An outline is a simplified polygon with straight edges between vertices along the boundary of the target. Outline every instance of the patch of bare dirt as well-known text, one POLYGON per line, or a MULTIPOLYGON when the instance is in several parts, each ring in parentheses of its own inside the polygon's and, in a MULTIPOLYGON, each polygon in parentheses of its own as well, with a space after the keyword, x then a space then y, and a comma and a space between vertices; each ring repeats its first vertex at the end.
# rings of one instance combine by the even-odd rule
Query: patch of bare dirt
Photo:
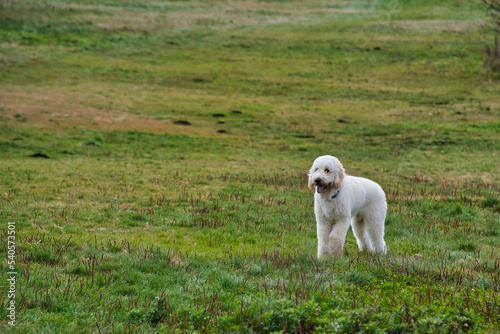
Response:
POLYGON ((48 91, 23 91, 3 88, 0 92, 0 98, 2 109, 0 115, 11 119, 8 124, 12 126, 27 126, 50 131, 56 129, 61 130, 75 128, 103 131, 122 130, 131 130, 155 132, 181 133, 202 135, 206 133, 210 133, 209 129, 190 127, 175 124, 170 120, 159 120, 150 118, 119 109, 90 107, 84 103, 84 98, 73 95, 48 91))

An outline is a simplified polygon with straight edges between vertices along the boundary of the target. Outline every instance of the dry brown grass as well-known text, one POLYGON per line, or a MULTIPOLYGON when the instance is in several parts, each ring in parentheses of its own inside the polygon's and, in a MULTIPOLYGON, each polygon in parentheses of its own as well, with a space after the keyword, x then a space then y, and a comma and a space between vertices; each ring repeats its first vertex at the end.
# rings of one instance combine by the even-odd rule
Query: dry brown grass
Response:
POLYGON ((114 30, 120 30, 127 29, 145 31, 172 30, 182 30, 201 26, 214 29, 241 26, 266 25, 310 20, 327 15, 348 15, 362 12, 367 10, 348 8, 336 8, 332 6, 345 6, 349 4, 344 1, 326 1, 318 4, 313 8, 306 2, 299 1, 291 3, 269 3, 251 0, 234 2, 224 1, 198 2, 194 1, 169 3, 151 1, 141 2, 145 6, 158 6, 158 11, 144 10, 133 7, 114 7, 98 5, 60 4, 60 8, 70 8, 90 12, 79 15, 81 20, 94 22, 95 26, 101 29, 114 30))

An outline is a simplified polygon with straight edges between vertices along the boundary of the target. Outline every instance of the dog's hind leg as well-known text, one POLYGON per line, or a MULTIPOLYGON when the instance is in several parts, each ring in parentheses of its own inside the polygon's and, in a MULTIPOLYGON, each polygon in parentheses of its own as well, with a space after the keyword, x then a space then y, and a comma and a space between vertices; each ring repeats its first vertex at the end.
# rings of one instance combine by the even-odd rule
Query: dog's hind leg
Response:
POLYGON ((380 225, 380 223, 376 226, 372 226, 370 229, 370 239, 374 247, 374 252, 377 253, 386 254, 387 250, 386 248, 386 244, 383 237, 384 235, 384 226, 383 221, 380 225))
POLYGON ((386 254, 387 250, 386 249, 386 244, 384 240, 384 230, 385 216, 385 212, 377 217, 373 217, 368 226, 369 227, 368 231, 369 238, 373 246, 373 252, 378 253, 386 254))
POLYGON ((373 252, 374 248, 368 236, 368 232, 367 227, 364 220, 362 216, 358 215, 352 219, 352 224, 351 224, 354 236, 355 236, 360 251, 367 252, 365 251, 373 252))

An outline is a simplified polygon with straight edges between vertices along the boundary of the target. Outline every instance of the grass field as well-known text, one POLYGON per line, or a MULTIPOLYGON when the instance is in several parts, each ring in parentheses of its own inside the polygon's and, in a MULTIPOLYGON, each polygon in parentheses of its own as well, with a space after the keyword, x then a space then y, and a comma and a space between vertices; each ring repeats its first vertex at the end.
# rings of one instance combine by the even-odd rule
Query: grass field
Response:
POLYGON ((484 70, 485 48, 494 38, 483 29, 488 16, 480 1, 408 0, 305 1, 255 0, 230 1, 10 0, 0 2, 0 246, 2 281, 0 328, 7 333, 164 333, 246 332, 423 333, 493 333, 500 330, 500 75, 484 70), (338 157, 349 174, 371 178, 383 186, 389 203, 386 225, 387 256, 360 254, 351 230, 348 234, 343 259, 318 260, 312 192, 307 188, 307 172, 315 158, 326 153, 338 157), (15 288, 16 327, 9 322, 9 271, 17 272, 15 288), (12 270, 9 262, 9 231, 15 231, 15 264, 12 270))

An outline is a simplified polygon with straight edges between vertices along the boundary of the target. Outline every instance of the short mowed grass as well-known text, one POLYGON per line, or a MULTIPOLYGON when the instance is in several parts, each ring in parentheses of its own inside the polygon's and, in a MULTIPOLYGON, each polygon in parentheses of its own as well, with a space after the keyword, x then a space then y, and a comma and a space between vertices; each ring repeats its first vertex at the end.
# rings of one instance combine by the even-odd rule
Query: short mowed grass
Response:
POLYGON ((164 333, 226 332, 441 333, 491 333, 500 329, 500 100, 498 74, 483 68, 485 46, 494 40, 483 28, 489 16, 480 1, 199 1, 9 1, 0 3, 0 200, 2 289, 7 290, 8 222, 16 222, 16 327, 7 324, 8 294, 0 294, 1 328, 6 332, 33 333, 164 333), (375 179, 385 190, 389 206, 386 222, 387 256, 360 254, 351 231, 347 237, 344 258, 316 260, 316 235, 312 193, 307 187, 307 172, 315 157, 326 154, 337 156, 350 174, 375 179))

